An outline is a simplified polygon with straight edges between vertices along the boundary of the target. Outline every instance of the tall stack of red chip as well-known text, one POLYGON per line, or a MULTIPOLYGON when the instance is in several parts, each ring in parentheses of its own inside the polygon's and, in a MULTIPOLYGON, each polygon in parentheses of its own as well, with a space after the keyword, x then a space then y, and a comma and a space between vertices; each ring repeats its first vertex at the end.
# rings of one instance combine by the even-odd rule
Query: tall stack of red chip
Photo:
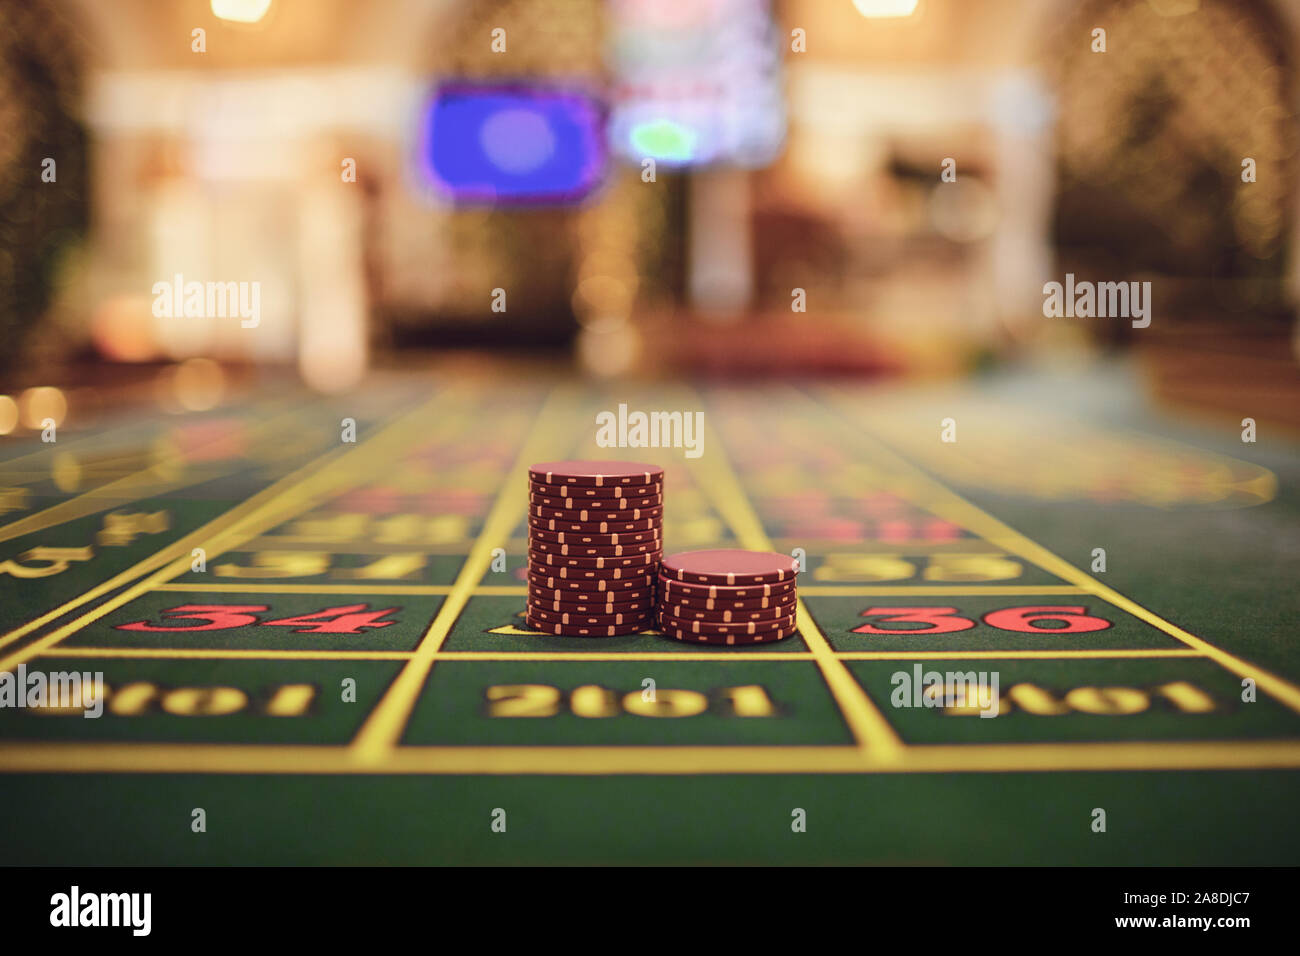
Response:
POLYGON ((657 621, 664 634, 682 641, 730 645, 765 643, 784 639, 795 634, 797 598, 796 586, 797 562, 785 554, 729 549, 680 552, 663 559, 658 580, 657 621))
POLYGON ((662 555, 663 468, 634 462, 579 460, 539 463, 529 468, 530 488, 528 519, 528 602, 525 619, 530 627, 552 634, 578 636, 612 636, 638 632, 653 627, 655 604, 654 582, 662 555))

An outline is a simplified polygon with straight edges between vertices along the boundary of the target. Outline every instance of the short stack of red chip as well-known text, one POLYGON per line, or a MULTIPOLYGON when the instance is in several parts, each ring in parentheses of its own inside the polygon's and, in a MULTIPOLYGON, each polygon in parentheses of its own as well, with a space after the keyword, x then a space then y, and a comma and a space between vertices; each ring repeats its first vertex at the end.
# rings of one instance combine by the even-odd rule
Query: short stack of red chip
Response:
POLYGON ((536 464, 529 469, 530 480, 528 518, 528 602, 525 619, 530 627, 552 634, 578 636, 612 636, 639 632, 654 627, 655 595, 654 584, 662 554, 663 468, 642 463, 611 461, 562 461, 536 464))
POLYGON ((663 633, 680 641, 730 645, 765 643, 785 639, 795 633, 797 598, 796 586, 797 562, 788 555, 730 549, 680 552, 663 559, 657 586, 657 621, 663 633))

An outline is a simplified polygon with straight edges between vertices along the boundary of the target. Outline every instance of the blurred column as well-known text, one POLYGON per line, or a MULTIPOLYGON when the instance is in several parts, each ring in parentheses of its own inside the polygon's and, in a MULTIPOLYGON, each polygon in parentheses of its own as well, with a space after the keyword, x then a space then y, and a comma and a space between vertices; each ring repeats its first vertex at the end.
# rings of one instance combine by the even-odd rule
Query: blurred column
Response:
POLYGON ((1023 326, 1033 317, 1041 315, 1043 283, 1049 279, 1054 268, 1050 234, 1055 178, 1055 151, 1052 139, 1054 104, 1049 91, 1032 73, 1015 73, 999 78, 993 92, 992 115, 995 143, 996 190, 1000 215, 998 227, 992 239, 992 267, 995 301, 1000 320, 1008 327, 1023 326))
POLYGON ((328 179, 302 190, 299 218, 299 371, 308 385, 321 392, 342 392, 359 384, 368 365, 367 306, 363 268, 360 190, 328 179))
MULTIPOLYGON (((210 207, 201 187, 191 179, 176 176, 162 180, 147 201, 149 208, 150 269, 145 289, 159 281, 174 282, 176 276, 181 276, 183 282, 214 280, 210 207)), ((152 342, 160 347, 169 358, 177 359, 211 352, 215 340, 218 319, 208 315, 187 317, 182 314, 168 317, 153 316, 152 342)))
POLYGON ((742 169, 711 169, 695 172, 689 180, 689 233, 688 294, 690 305, 704 317, 720 321, 736 320, 751 303, 753 288, 752 245, 751 229, 752 217, 749 172, 742 169))

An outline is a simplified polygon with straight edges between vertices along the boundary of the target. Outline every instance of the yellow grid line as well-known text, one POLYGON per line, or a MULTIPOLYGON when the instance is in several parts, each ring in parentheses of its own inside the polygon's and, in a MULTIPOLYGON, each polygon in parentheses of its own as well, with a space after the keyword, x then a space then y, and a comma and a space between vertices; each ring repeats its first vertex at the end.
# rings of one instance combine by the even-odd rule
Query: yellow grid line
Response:
POLYGON ((942 773, 1300 769, 1300 739, 1271 740, 1094 742, 1090 743, 916 745, 907 747, 906 760, 896 760, 852 746, 719 746, 533 747, 405 746, 389 750, 380 762, 359 763, 352 748, 343 746, 37 742, 33 743, 0 743, 0 772, 307 774, 338 773, 480 775, 505 774, 591 775, 642 774, 942 773))
POLYGON ((362 580, 351 584, 298 584, 240 583, 222 584, 171 582, 159 584, 152 591, 185 592, 272 594, 292 593, 297 594, 372 594, 420 596, 425 595, 444 595, 450 593, 452 585, 404 585, 372 584, 362 580))
POLYGON ((1202 658, 1206 656, 1195 650, 1175 649, 1083 649, 1075 651, 1026 650, 950 651, 838 651, 836 657, 846 660, 1001 660, 1133 659, 1186 658, 1202 658))
POLYGON ((82 647, 62 645, 43 652, 42 658, 142 659, 175 660, 199 659, 266 660, 404 660, 411 658, 413 651, 357 650, 353 651, 318 649, 206 648, 99 647, 82 647))
POLYGON ((798 591, 803 596, 954 596, 980 596, 1067 595, 1089 593, 1073 585, 1007 585, 890 586, 856 585, 830 586, 825 585, 799 586, 798 591))
MULTIPOLYGON (((899 759, 905 746, 896 732, 843 663, 836 658, 827 640, 800 598, 797 603, 797 629, 811 651, 824 679, 861 751, 869 751, 886 761, 899 759)), ((717 431, 709 425, 704 426, 711 452, 690 461, 701 477, 699 483, 744 548, 771 552, 772 545, 743 488, 727 460, 717 431)))
MULTIPOLYGON (((416 651, 289 649, 102 647, 61 645, 44 651, 39 658, 157 659, 358 660, 407 660, 416 656, 416 651)), ((637 651, 615 652, 589 651, 438 651, 438 660, 511 661, 599 661, 750 660, 759 661, 812 660, 816 658, 812 651, 740 651, 719 648, 715 651, 637 651)), ((1199 651, 1188 649, 1090 649, 1071 651, 1036 650, 868 651, 831 651, 837 659, 849 661, 872 660, 1037 660, 1163 658, 1204 658, 1199 651)))
POLYGON ((470 553, 467 557, 447 598, 442 604, 413 655, 363 724, 351 746, 357 760, 364 763, 382 762, 396 746, 447 635, 491 564, 492 550, 507 538, 524 514, 528 485, 526 479, 528 463, 545 458, 554 447, 557 423, 564 420, 573 400, 570 390, 557 388, 552 392, 538 414, 536 427, 525 442, 513 466, 505 477, 495 502, 470 553))

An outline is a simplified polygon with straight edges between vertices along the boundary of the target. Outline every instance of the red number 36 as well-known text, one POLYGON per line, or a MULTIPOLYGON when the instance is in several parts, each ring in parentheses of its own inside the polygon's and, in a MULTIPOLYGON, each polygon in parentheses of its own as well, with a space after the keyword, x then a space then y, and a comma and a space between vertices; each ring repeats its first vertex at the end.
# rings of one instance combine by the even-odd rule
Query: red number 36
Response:
MULTIPOLYGON (((986 613, 982 619, 986 625, 1006 631, 1037 633, 1081 633, 1108 629, 1113 625, 1109 620, 1087 614, 1086 606, 1024 606, 999 609, 986 613), (1055 621, 1063 626, 1042 626, 1055 621)), ((954 607, 871 607, 862 612, 862 616, 878 618, 880 624, 922 626, 882 627, 873 622, 851 629, 854 633, 901 635, 955 633, 976 627, 976 621, 959 615, 954 607)))

